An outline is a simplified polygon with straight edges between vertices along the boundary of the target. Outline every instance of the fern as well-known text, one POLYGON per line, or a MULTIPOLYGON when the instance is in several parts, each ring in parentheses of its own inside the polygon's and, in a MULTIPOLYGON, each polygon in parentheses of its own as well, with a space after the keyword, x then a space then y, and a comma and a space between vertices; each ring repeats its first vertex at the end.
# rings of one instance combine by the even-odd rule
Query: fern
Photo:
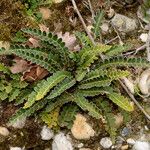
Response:
POLYGON ((70 75, 68 74, 70 73, 63 71, 58 71, 60 72, 55 72, 57 73, 53 74, 53 76, 48 77, 47 80, 43 80, 34 87, 34 91, 30 94, 27 102, 25 103, 24 108, 27 108, 33 105, 34 102, 42 99, 50 90, 65 78, 70 75))
POLYGON ((47 100, 45 99, 42 101, 40 101, 34 104, 34 105, 27 109, 22 108, 18 110, 15 114, 15 115, 10 118, 9 123, 12 124, 16 122, 18 120, 20 120, 24 118, 32 115, 37 111, 41 109, 47 104, 47 100))
POLYGON ((101 69, 109 67, 125 66, 132 67, 149 67, 150 65, 150 63, 147 61, 141 58, 128 58, 120 57, 116 57, 114 58, 107 59, 103 62, 100 62, 97 66, 97 68, 101 69))
POLYGON ((65 80, 63 81, 57 85, 54 89, 50 94, 50 95, 47 96, 47 99, 52 99, 60 95, 65 91, 70 88, 76 83, 75 79, 69 78, 65 78, 67 79, 63 79, 65 80))
POLYGON ((127 111, 133 111, 134 109, 132 103, 131 105, 131 101, 130 103, 129 100, 123 96, 117 93, 113 92, 112 92, 108 94, 108 96, 111 101, 113 101, 113 103, 114 103, 123 109, 127 111))
POLYGON ((74 118, 75 120, 75 115, 77 114, 78 110, 79 110, 77 106, 72 104, 70 104, 65 106, 64 106, 62 111, 61 112, 61 113, 59 117, 59 125, 62 127, 67 127, 68 129, 72 129, 71 128, 73 124, 74 118))
POLYGON ((0 72, 2 72, 6 74, 10 74, 10 71, 9 70, 4 64, 0 63, 0 72))
POLYGON ((95 17, 94 20, 93 28, 92 29, 94 36, 95 39, 99 37, 100 35, 100 30, 101 32, 100 28, 102 21, 102 20, 104 16, 104 12, 103 11, 99 11, 95 17))
POLYGON ((100 110, 96 105, 96 104, 93 103, 88 101, 88 100, 79 94, 75 94, 74 97, 75 97, 74 100, 76 103, 82 110, 87 111, 88 111, 88 114, 95 118, 99 119, 103 117, 102 116, 100 110))
POLYGON ((128 51, 129 49, 130 47, 131 49, 131 45, 123 45, 125 46, 119 45, 114 45, 116 46, 112 46, 108 51, 107 50, 105 54, 110 57, 115 56, 117 56, 123 53, 124 52, 128 51))
POLYGON ((61 57, 63 62, 65 63, 63 64, 67 64, 69 63, 69 59, 68 55, 69 57, 69 52, 67 47, 65 47, 65 43, 61 41, 63 40, 62 39, 57 37, 57 35, 54 35, 51 33, 42 32, 42 31, 35 29, 31 29, 31 28, 29 29, 23 29, 22 31, 26 33, 30 34, 37 37, 42 41, 46 41, 47 42, 51 45, 53 45, 57 47, 57 51, 60 53, 60 57, 61 57))
POLYGON ((96 98, 96 103, 101 110, 102 108, 103 114, 105 117, 106 122, 105 127, 106 131, 109 133, 111 138, 114 143, 115 141, 115 140, 117 133, 117 128, 115 122, 115 117, 113 113, 112 113, 113 111, 110 105, 107 101, 101 100, 103 99, 98 98, 97 100, 96 98))

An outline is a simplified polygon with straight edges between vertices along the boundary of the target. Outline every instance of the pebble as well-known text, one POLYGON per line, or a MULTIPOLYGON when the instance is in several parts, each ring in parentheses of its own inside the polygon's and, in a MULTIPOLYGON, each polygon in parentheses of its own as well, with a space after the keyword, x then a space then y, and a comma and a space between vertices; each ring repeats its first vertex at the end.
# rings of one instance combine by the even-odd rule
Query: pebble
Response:
POLYGON ((60 132, 59 134, 55 135, 52 145, 52 150, 73 150, 73 147, 71 143, 70 139, 67 138, 64 134, 65 133, 60 132))
POLYGON ((130 18, 120 14, 114 14, 116 15, 112 18, 111 22, 112 20, 112 24, 116 27, 116 29, 122 32, 128 33, 129 32, 133 31, 137 28, 137 24, 136 20, 130 18))
POLYGON ((121 133, 122 136, 128 136, 131 132, 131 131, 128 127, 124 127, 121 133))
POLYGON ((50 18, 51 13, 50 9, 49 9, 45 7, 41 7, 43 8, 39 8, 40 12, 41 13, 44 20, 46 20, 50 18))
POLYGON ((10 147, 10 150, 24 150, 24 147, 23 149, 19 147, 10 147))
POLYGON ((72 134, 75 138, 80 140, 83 139, 90 139, 90 137, 93 137, 95 133, 95 132, 91 126, 85 121, 87 120, 83 115, 79 114, 78 115, 77 113, 76 118, 73 125, 71 129, 72 134))
POLYGON ((81 148, 78 150, 92 150, 89 148, 81 148))
POLYGON ((104 147, 102 148, 106 148, 107 149, 111 147, 112 146, 112 142, 110 138, 108 137, 104 137, 106 138, 102 138, 100 141, 100 145, 104 147))
POLYGON ((109 24, 108 23, 104 23, 101 25, 101 29, 104 34, 108 33, 109 29, 109 24))
POLYGON ((53 139, 54 133, 51 129, 46 126, 43 126, 43 127, 40 134, 41 135, 41 139, 44 140, 50 140, 52 137, 53 139))
POLYGON ((3 136, 8 136, 9 134, 9 130, 7 128, 0 126, 0 134, 3 136))
POLYGON ((78 148, 82 148, 84 145, 85 144, 81 143, 77 145, 78 148))
POLYGON ((119 128, 123 123, 123 117, 119 112, 116 116, 115 114, 115 123, 117 128, 119 128))
POLYGON ((140 36, 140 38, 142 42, 146 42, 148 37, 148 34, 146 33, 142 33, 140 36))
POLYGON ((133 147, 133 150, 150 150, 150 143, 141 141, 136 141, 133 147))
POLYGON ((126 140, 128 144, 133 145, 135 144, 135 140, 131 138, 130 138, 126 140))
POLYGON ((127 145, 123 145, 121 148, 121 150, 127 150, 129 146, 127 145))

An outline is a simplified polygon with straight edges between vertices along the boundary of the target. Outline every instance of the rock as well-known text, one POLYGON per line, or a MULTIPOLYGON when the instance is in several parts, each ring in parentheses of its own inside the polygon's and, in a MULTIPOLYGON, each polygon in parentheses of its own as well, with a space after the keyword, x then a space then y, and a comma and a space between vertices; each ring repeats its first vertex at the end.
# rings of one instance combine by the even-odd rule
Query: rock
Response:
POLYGON ((112 146, 112 142, 110 138, 108 137, 104 137, 106 138, 102 138, 100 142, 100 145, 104 147, 102 148, 106 148, 107 149, 111 147, 112 146))
POLYGON ((126 140, 128 144, 133 145, 135 144, 135 140, 130 138, 126 140))
POLYGON ((117 128, 119 128, 123 123, 123 117, 119 112, 116 116, 115 114, 115 123, 117 128))
POLYGON ((146 33, 142 33, 140 36, 140 38, 142 42, 146 42, 148 37, 148 34, 146 33))
POLYGON ((131 129, 127 128, 129 127, 124 127, 121 133, 122 136, 127 136, 131 133, 131 129))
POLYGON ((133 147, 133 150, 150 150, 150 143, 146 142, 138 141, 136 141, 133 147))
POLYGON ((107 23, 103 23, 101 26, 102 33, 106 34, 107 32, 108 34, 109 28, 109 24, 107 23))
POLYGON ((4 136, 8 136, 9 134, 9 130, 7 128, 0 126, 0 135, 4 136))
POLYGON ((11 126, 17 129, 22 129, 25 125, 26 121, 26 117, 25 117, 21 119, 20 119, 13 123, 7 125, 10 126, 11 126))
POLYGON ((81 143, 77 145, 78 148, 82 148, 84 145, 85 144, 81 143))
POLYGON ((23 149, 19 147, 10 147, 10 150, 24 150, 24 147, 23 149))
POLYGON ((41 139, 44 140, 51 140, 49 139, 53 138, 54 134, 54 132, 46 126, 43 126, 43 127, 40 134, 41 135, 41 139))
POLYGON ((121 148, 121 150, 127 150, 129 146, 127 145, 123 145, 121 148))
POLYGON ((71 130, 72 133, 75 138, 80 140, 81 139, 90 139, 90 137, 93 137, 95 133, 95 132, 91 126, 86 122, 87 119, 82 115, 81 114, 78 114, 77 113, 76 118, 72 127, 71 130))
POLYGON ((120 14, 115 14, 115 15, 112 19, 112 23, 119 31, 127 33, 132 31, 136 29, 137 27, 137 25, 136 20, 132 19, 120 14))
POLYGON ((55 3, 60 3, 64 0, 51 0, 55 3))
POLYGON ((70 139, 67 138, 64 134, 65 133, 60 132, 59 134, 55 135, 52 145, 52 150, 73 150, 73 147, 71 143, 70 139))
POLYGON ((110 7, 108 14, 107 13, 108 17, 108 18, 112 18, 115 14, 115 10, 111 8, 110 7))

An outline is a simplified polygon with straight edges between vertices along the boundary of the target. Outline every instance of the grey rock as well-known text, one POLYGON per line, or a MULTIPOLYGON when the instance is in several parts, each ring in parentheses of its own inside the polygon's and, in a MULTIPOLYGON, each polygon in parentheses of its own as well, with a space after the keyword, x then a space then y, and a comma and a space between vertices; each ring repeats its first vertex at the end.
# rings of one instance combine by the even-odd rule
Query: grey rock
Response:
POLYGON ((104 148, 107 149, 111 147, 112 146, 112 142, 110 138, 108 137, 104 137, 106 138, 102 138, 100 141, 100 145, 104 148))
POLYGON ((124 127, 122 131, 121 130, 121 135, 125 137, 126 136, 127 136, 131 133, 131 129, 127 127, 124 127))
POLYGON ((52 145, 52 150, 73 150, 73 147, 69 138, 66 137, 64 133, 60 132, 59 134, 55 135, 52 145))
POLYGON ((118 30, 122 32, 123 32, 127 33, 135 30, 138 26, 136 20, 130 18, 120 14, 116 14, 112 19, 112 21, 111 19, 112 23, 117 29, 118 30))
POLYGON ((150 150, 150 143, 148 142, 140 141, 136 141, 134 145, 132 150, 150 150))
POLYGON ((41 139, 44 140, 49 140, 53 138, 54 134, 54 132, 46 126, 43 126, 43 127, 40 134, 41 135, 41 139))

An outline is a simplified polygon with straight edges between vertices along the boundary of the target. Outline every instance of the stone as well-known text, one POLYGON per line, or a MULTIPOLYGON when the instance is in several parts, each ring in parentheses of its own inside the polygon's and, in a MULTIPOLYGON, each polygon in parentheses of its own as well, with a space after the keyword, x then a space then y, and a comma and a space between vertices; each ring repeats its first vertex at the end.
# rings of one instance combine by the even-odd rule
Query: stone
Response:
POLYGON ((54 133, 51 129, 46 126, 43 126, 43 127, 40 134, 41 135, 41 139, 44 140, 49 140, 53 138, 54 134, 54 133))
POLYGON ((107 32, 108 34, 109 28, 109 24, 107 23, 103 23, 101 26, 102 33, 106 34, 107 32))
POLYGON ((39 7, 40 13, 41 13, 44 20, 46 20, 50 18, 51 13, 50 9, 49 9, 45 7, 41 7, 40 9, 39 7))
POLYGON ((71 142, 69 138, 66 137, 64 133, 61 132, 59 133, 56 135, 55 135, 52 145, 52 150, 73 150, 73 147, 71 142))
POLYGON ((147 33, 142 33, 140 36, 141 41, 145 43, 147 41, 148 35, 147 33))
POLYGON ((127 127, 124 127, 121 133, 121 135, 125 137, 126 136, 127 136, 131 133, 131 129, 127 127))
POLYGON ((24 147, 23 149, 19 147, 10 147, 10 150, 24 150, 24 147))
POLYGON ((105 137, 100 140, 100 144, 103 148, 107 149, 111 147, 112 146, 112 142, 110 138, 109 137, 105 137))
POLYGON ((0 126, 0 135, 4 136, 8 136, 9 134, 9 130, 5 127, 0 126))
POLYGON ((130 18, 120 14, 114 14, 116 15, 112 18, 111 22, 112 20, 112 23, 116 28, 118 30, 125 33, 129 33, 129 32, 133 31, 138 27, 137 24, 136 20, 130 18))
POLYGON ((135 144, 135 140, 131 138, 130 138, 126 140, 128 144, 133 145, 135 144))
POLYGON ((132 150, 150 150, 150 143, 142 141, 136 141, 134 145, 132 150))
POLYGON ((123 117, 119 112, 116 116, 115 114, 115 123, 117 128, 119 128, 123 123, 123 117))
POLYGON ((76 117, 76 118, 73 125, 71 129, 72 134, 75 138, 80 140, 83 139, 83 140, 86 139, 90 139, 90 137, 93 137, 95 133, 95 132, 91 126, 91 125, 87 123, 87 119, 82 115, 81 114, 77 114, 76 117))
POLYGON ((127 150, 129 146, 127 145, 123 145, 121 148, 121 150, 127 150))

